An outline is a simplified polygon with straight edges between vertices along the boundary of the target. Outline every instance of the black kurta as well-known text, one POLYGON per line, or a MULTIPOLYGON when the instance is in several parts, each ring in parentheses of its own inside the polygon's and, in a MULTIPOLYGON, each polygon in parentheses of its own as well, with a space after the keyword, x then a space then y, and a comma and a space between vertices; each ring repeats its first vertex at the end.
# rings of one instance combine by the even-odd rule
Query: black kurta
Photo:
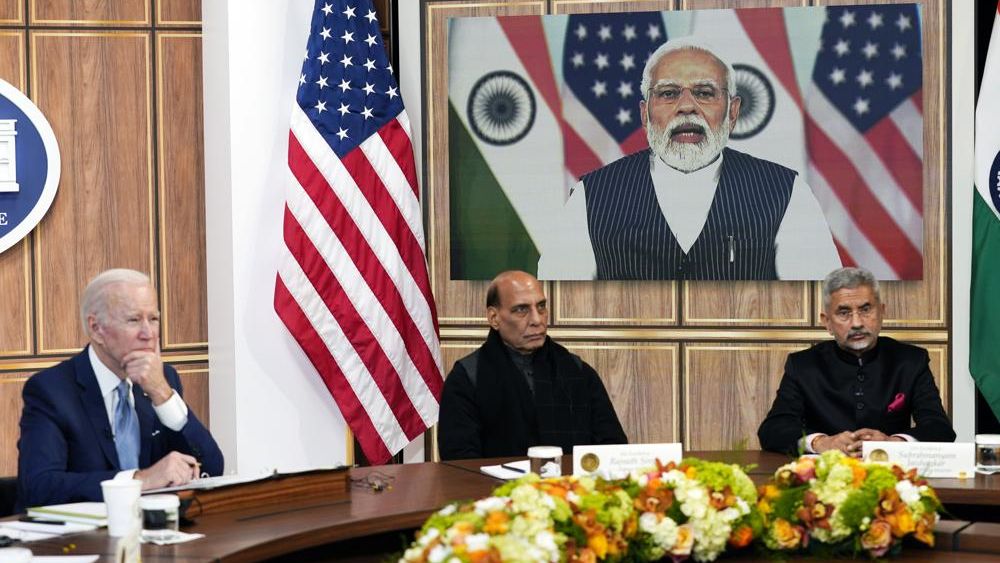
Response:
POLYGON ((800 352, 789 355, 778 391, 770 412, 759 427, 758 436, 763 450, 796 453, 800 438, 813 433, 834 434, 866 428, 876 429, 888 435, 907 434, 921 441, 953 441, 956 435, 942 405, 939 393, 930 370, 927 350, 882 336, 878 338, 876 347, 859 357, 842 350, 834 341, 827 341, 800 352))
POLYGON ((526 455, 528 447, 538 445, 561 446, 567 455, 575 445, 627 443, 627 439, 601 380, 593 368, 550 339, 532 357, 533 393, 524 376, 514 364, 498 333, 491 329, 486 342, 474 353, 456 362, 445 383, 442 394, 438 432, 439 451, 442 460, 526 455))

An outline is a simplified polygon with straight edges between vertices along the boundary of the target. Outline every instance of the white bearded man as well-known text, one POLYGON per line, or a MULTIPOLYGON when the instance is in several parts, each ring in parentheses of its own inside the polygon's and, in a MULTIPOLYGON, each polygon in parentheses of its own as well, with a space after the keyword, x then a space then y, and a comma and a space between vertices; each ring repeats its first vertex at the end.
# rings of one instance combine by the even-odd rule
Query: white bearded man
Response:
POLYGON ((668 41, 652 54, 644 67, 639 108, 650 148, 621 158, 583 176, 572 190, 560 218, 563 223, 554 239, 542 248, 538 279, 657 279, 738 280, 819 279, 841 265, 828 225, 809 187, 794 170, 726 147, 740 112, 741 100, 736 94, 734 70, 705 43, 688 37, 668 41))

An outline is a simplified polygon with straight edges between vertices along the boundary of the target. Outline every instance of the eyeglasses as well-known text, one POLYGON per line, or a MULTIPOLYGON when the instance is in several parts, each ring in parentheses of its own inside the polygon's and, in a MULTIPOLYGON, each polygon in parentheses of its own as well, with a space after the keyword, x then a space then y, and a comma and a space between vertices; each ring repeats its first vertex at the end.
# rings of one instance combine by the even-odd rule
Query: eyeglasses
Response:
POLYGON ((697 102, 702 105, 707 105, 716 104, 723 100, 724 96, 723 92, 728 92, 727 88, 721 88, 708 84, 702 84, 689 87, 683 87, 675 85, 665 85, 654 87, 650 89, 650 97, 651 101, 668 105, 675 105, 680 99, 686 89, 697 102))
POLYGON ((863 320, 867 320, 876 314, 876 308, 871 305, 864 305, 856 309, 839 309, 832 314, 839 322, 851 322, 856 314, 859 317, 863 320))

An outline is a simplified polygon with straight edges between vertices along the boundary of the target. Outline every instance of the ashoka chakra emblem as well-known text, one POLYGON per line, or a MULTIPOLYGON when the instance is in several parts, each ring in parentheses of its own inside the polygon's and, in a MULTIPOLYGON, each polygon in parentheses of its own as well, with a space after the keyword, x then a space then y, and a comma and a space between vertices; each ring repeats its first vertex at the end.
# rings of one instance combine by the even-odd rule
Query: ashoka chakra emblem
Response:
POLYGON ((509 145, 522 139, 532 127, 536 111, 536 104, 534 96, 528 84, 521 76, 509 71, 494 71, 480 78, 473 87, 468 101, 467 114, 471 127, 476 136, 486 143, 497 145, 509 145))
POLYGON ((740 114, 730 136, 735 140, 747 139, 757 134, 767 126, 773 115, 775 107, 775 95, 773 87, 767 77, 759 70, 751 66, 743 64, 734 64, 737 95, 741 98, 741 105, 740 114))

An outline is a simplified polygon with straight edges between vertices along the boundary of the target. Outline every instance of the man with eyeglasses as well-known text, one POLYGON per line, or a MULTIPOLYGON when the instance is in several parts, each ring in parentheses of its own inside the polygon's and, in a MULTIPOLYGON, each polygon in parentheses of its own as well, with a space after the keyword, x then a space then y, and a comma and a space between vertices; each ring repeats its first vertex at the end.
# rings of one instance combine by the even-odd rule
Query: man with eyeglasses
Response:
POLYGON ((80 315, 89 343, 82 352, 29 378, 23 389, 24 406, 20 422, 18 473, 18 510, 41 505, 102 500, 101 480, 118 479, 141 479, 143 490, 185 484, 203 473, 220 476, 224 465, 223 454, 211 435, 184 402, 180 380, 175 369, 161 361, 159 340, 160 314, 155 290, 146 274, 129 269, 113 269, 100 273, 88 284, 81 299, 80 315))
POLYGON ((739 280, 818 279, 841 263, 822 210, 798 171, 725 147, 740 112, 741 100, 736 94, 734 70, 705 44, 687 37, 666 42, 649 57, 643 72, 639 110, 650 148, 619 159, 582 177, 571 192, 551 241, 543 242, 538 267, 540 279, 680 279, 739 280))
POLYGON ((869 271, 858 268, 841 268, 830 273, 824 281, 822 321, 834 339, 789 355, 773 406, 757 432, 761 445, 766 450, 790 453, 801 451, 817 454, 834 448, 860 458, 863 441, 953 441, 956 435, 944 410, 929 364, 927 350, 879 335, 886 306, 880 301, 878 282, 869 271))

